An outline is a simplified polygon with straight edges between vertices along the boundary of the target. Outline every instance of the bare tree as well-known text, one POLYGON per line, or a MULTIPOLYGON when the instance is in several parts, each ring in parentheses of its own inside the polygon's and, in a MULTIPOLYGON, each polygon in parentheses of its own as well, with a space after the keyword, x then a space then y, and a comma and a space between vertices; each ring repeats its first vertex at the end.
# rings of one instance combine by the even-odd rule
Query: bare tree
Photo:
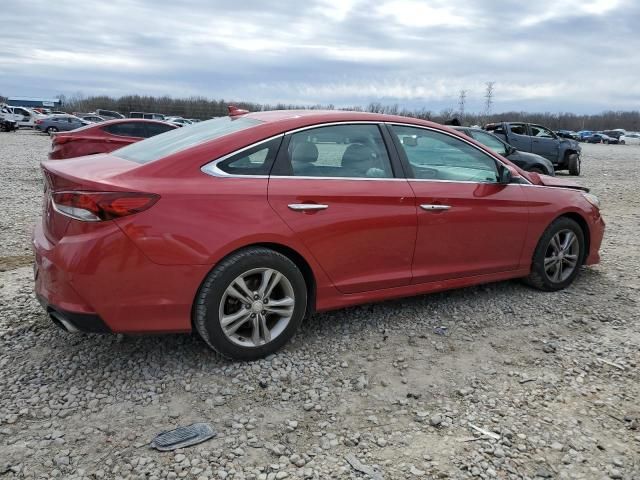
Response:
POLYGON ((461 89, 459 93, 459 110, 460 122, 463 122, 464 118, 465 111, 465 107, 466 99, 468 91, 464 89, 461 89))

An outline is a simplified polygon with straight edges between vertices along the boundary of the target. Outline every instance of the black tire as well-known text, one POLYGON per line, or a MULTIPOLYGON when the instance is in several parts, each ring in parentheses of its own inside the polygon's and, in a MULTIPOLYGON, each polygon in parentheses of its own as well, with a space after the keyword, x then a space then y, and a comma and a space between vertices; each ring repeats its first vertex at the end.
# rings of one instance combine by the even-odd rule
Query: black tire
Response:
POLYGON ((625 142, 626 141, 622 140, 619 142, 621 145, 625 145, 625 142))
POLYGON ((545 231, 539 241, 534 253, 532 261, 531 272, 524 280, 529 285, 540 290, 547 291, 555 291, 563 289, 570 285, 574 280, 578 274, 581 265, 585 256, 585 248, 584 233, 578 223, 567 217, 560 217, 551 224, 545 231), (576 263, 570 274, 565 278, 555 281, 550 277, 549 273, 545 268, 545 258, 548 258, 553 248, 551 244, 553 238, 557 235, 567 231, 571 232, 575 235, 578 247, 578 252, 576 258, 576 263))
POLYGON ((568 154, 567 159, 567 164, 570 175, 579 176, 581 171, 581 162, 580 158, 578 154, 572 153, 574 154, 568 154))
POLYGON ((49 127, 46 129, 46 133, 49 135, 53 134, 51 133, 56 133, 58 132, 58 128, 56 127, 49 127))
MULTIPOLYGON (((246 361, 259 359, 275 352, 288 342, 298 328, 305 314, 307 303, 307 287, 304 277, 294 262, 284 255, 267 248, 253 247, 233 253, 218 264, 208 275, 201 286, 196 298, 194 312, 194 327, 206 343, 217 352, 227 358, 246 361), (282 274, 289 283, 294 295, 293 313, 282 331, 270 341, 257 346, 244 346, 232 341, 224 331, 220 321, 220 310, 226 308, 221 302, 229 302, 229 297, 223 301, 225 293, 237 278, 256 269, 272 269, 282 274)), ((244 307, 236 300, 239 306, 237 313, 244 307)), ((253 321, 249 320, 245 322, 247 327, 253 321)), ((237 338, 242 339, 241 335, 234 334, 237 338)))

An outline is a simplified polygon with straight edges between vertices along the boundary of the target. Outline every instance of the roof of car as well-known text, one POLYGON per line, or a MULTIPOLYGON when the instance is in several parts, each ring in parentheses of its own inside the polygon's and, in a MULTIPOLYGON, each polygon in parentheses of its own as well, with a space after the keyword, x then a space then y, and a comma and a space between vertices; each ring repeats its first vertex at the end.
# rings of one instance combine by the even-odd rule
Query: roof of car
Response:
POLYGON ((268 123, 281 123, 287 126, 298 127, 324 123, 352 121, 392 122, 393 123, 409 123, 419 125, 436 127, 441 129, 449 127, 429 121, 403 116, 374 113, 353 111, 333 110, 272 110, 274 111, 251 112, 237 117, 253 118, 268 123))

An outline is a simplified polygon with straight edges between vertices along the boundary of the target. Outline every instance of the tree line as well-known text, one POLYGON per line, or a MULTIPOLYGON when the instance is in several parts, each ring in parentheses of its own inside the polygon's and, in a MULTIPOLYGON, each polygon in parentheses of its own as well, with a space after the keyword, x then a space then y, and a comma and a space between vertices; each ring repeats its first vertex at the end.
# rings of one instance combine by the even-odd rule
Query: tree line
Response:
MULTIPOLYGON (((444 123, 456 118, 464 125, 482 125, 503 120, 508 121, 520 121, 540 124, 555 130, 563 129, 574 130, 601 130, 617 128, 623 128, 630 131, 640 131, 640 111, 606 111, 596 114, 580 115, 569 112, 554 113, 548 112, 516 112, 490 113, 488 107, 484 113, 476 113, 464 112, 464 105, 458 109, 449 108, 436 112, 426 108, 414 109, 401 108, 397 104, 392 105, 373 102, 365 106, 355 106, 341 109, 401 115, 444 123)), ((58 95, 62 103, 62 109, 69 112, 91 112, 99 108, 118 111, 128 116, 130 112, 138 111, 193 118, 202 120, 226 115, 229 104, 251 111, 262 111, 282 109, 337 109, 333 104, 305 106, 284 103, 264 104, 255 102, 218 100, 197 96, 186 98, 160 97, 136 95, 128 95, 115 98, 107 96, 87 96, 77 94, 70 96, 58 95)), ((1 101, 7 99, 0 96, 1 101)))

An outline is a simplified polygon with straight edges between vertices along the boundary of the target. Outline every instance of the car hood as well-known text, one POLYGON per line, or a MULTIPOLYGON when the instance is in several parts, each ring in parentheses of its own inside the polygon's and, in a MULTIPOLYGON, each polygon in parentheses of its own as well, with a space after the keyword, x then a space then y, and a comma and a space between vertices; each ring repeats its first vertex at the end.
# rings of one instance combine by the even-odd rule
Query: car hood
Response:
POLYGON ((567 179, 563 177, 554 177, 546 175, 542 175, 532 172, 526 172, 529 179, 536 185, 554 187, 568 188, 573 189, 589 192, 589 189, 571 180, 567 179))

